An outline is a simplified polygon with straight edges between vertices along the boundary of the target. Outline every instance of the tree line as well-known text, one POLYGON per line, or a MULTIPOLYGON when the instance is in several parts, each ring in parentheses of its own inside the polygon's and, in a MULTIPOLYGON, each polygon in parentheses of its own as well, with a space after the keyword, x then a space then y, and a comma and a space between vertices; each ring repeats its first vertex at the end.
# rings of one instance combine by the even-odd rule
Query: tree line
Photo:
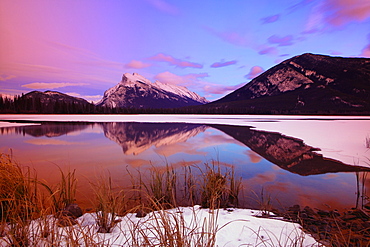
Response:
POLYGON ((115 108, 103 106, 98 106, 92 103, 86 102, 85 103, 70 101, 59 101, 61 100, 43 102, 41 98, 17 96, 13 98, 5 97, 0 97, 0 114, 243 114, 266 115, 333 115, 337 114, 342 115, 370 115, 370 112, 364 111, 355 112, 352 110, 299 110, 263 109, 252 109, 246 106, 232 107, 216 105, 205 105, 176 108, 115 108))

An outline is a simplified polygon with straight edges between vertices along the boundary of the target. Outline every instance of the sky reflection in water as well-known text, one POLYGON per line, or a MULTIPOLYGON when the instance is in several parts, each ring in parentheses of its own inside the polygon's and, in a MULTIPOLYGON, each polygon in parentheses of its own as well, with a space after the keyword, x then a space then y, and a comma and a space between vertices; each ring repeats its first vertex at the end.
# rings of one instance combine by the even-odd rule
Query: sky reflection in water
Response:
POLYGON ((91 190, 90 184, 104 174, 109 173, 115 183, 127 187, 131 181, 127 173, 139 169, 144 171, 152 166, 164 166, 168 163, 176 167, 216 162, 229 167, 235 167, 236 175, 242 177, 245 190, 242 201, 249 207, 258 207, 262 189, 265 197, 271 197, 274 207, 285 207, 297 204, 323 208, 327 205, 338 209, 354 207, 356 203, 356 168, 331 159, 323 159, 319 156, 315 156, 317 147, 308 146, 298 139, 266 131, 257 130, 244 126, 236 126, 171 123, 110 123, 45 123, 41 125, 3 128, 0 133, 1 144, 0 151, 7 154, 11 148, 14 157, 20 164, 32 167, 37 171, 38 177, 54 184, 59 180, 58 166, 64 169, 75 169, 79 180, 79 195, 82 200, 89 198, 91 190), (316 166, 306 162, 312 159, 316 166))

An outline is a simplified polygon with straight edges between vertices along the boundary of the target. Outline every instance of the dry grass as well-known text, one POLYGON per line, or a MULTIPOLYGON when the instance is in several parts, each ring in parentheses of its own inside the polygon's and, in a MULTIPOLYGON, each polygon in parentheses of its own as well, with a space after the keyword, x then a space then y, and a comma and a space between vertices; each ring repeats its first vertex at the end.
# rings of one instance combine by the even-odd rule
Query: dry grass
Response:
POLYGON ((0 232, 6 239, 10 246, 28 246, 30 242, 30 234, 29 227, 31 220, 39 216, 40 216, 41 207, 37 188, 37 184, 34 179, 32 179, 29 170, 23 171, 21 167, 15 164, 9 155, 1 154, 0 157, 0 223, 0 232))
POLYGON ((112 184, 112 180, 109 176, 107 179, 101 178, 99 182, 92 186, 95 193, 96 199, 94 203, 96 212, 98 229, 98 233, 110 233, 117 223, 116 218, 118 214, 123 214, 126 208, 125 207, 126 203, 125 198, 125 194, 123 190, 115 189, 112 184))
MULTIPOLYGON (((95 183, 91 183, 95 195, 94 206, 95 213, 91 215, 90 221, 77 219, 70 225, 61 228, 59 212, 75 201, 76 188, 77 182, 74 171, 60 172, 62 181, 53 187, 37 180, 28 169, 23 169, 12 160, 10 156, 2 154, 0 158, 0 203, 1 207, 0 216, 0 246, 110 246, 117 240, 111 237, 119 231, 123 236, 121 246, 214 246, 216 242, 216 234, 223 227, 218 225, 218 208, 238 206, 239 195, 242 190, 241 179, 236 177, 233 169, 222 167, 215 162, 210 165, 206 164, 202 167, 185 167, 176 169, 168 165, 164 169, 154 168, 148 171, 149 175, 140 173, 129 190, 123 190, 114 185, 110 177, 100 179, 95 183), (186 219, 178 205, 183 201, 209 209, 208 217, 199 216, 194 208, 191 220, 186 219), (127 223, 120 222, 122 217, 139 211, 145 211, 144 218, 128 218, 127 223), (112 233, 112 235, 100 233, 112 233), (145 175, 149 176, 142 179, 145 175)), ((261 192, 262 200, 261 204, 266 213, 270 206, 269 199, 265 192, 261 192)), ((300 246, 302 239, 290 239, 288 244, 282 242, 280 246, 300 246)), ((344 246, 348 246, 348 235, 343 231, 342 242, 344 246)), ((273 246, 263 238, 256 246, 273 246)))

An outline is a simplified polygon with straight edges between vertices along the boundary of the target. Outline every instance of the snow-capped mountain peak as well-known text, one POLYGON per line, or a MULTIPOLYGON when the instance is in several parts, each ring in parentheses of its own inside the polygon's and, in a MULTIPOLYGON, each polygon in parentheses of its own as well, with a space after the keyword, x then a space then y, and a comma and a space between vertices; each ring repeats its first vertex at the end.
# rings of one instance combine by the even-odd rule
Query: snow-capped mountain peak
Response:
POLYGON ((163 83, 157 81, 153 83, 148 79, 137 73, 130 74, 130 73, 123 74, 121 82, 106 91, 103 98, 98 104, 102 106, 117 107, 148 108, 172 108, 185 106, 198 105, 208 103, 206 99, 193 92, 189 91, 186 87, 163 83))
POLYGON ((122 77, 122 81, 120 82, 128 85, 132 85, 130 84, 135 83, 139 82, 140 83, 151 84, 151 81, 149 80, 137 73, 129 74, 131 73, 125 73, 122 77))

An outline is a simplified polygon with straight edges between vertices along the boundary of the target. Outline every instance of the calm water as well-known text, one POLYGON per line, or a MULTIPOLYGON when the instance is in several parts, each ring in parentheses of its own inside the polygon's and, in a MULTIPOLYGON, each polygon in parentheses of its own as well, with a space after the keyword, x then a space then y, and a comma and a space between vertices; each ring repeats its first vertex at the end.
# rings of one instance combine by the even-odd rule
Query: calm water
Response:
POLYGON ((216 162, 227 167, 235 167, 236 175, 243 178, 244 191, 243 200, 245 207, 258 207, 257 195, 263 189, 271 198, 275 207, 287 207, 295 204, 306 205, 325 209, 329 205, 333 208, 341 209, 354 207, 358 201, 358 197, 363 196, 362 183, 368 191, 370 187, 369 179, 362 179, 370 169, 370 150, 368 146, 370 139, 370 118, 325 118, 269 117, 259 116, 247 117, 217 116, 207 117, 193 116, 185 121, 183 116, 171 119, 163 116, 138 117, 133 121, 134 116, 112 120, 104 116, 81 119, 77 122, 67 122, 73 118, 60 116, 53 118, 41 116, 10 116, 2 115, 0 119, 31 120, 38 125, 2 127, 0 131, 0 153, 11 153, 18 163, 35 169, 39 178, 55 184, 59 179, 59 167, 64 170, 75 169, 79 180, 78 199, 81 203, 88 201, 91 196, 90 184, 103 175, 109 174, 118 186, 128 186, 131 178, 126 173, 139 170, 144 172, 152 167, 163 167, 167 164, 180 167, 216 162), (163 121, 174 121, 169 124, 163 121), (150 122, 142 122, 149 118, 150 122), (53 120, 58 122, 45 121, 53 120))

